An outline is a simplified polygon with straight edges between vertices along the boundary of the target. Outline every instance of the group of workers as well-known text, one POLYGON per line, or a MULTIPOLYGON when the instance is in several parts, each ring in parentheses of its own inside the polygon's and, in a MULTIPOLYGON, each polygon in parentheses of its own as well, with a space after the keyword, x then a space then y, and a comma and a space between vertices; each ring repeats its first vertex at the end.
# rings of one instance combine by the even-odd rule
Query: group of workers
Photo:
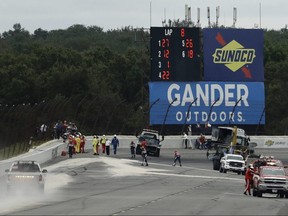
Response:
POLYGON ((94 135, 92 141, 93 151, 94 155, 99 155, 99 146, 101 146, 102 154, 110 155, 110 147, 112 144, 113 150, 114 155, 117 154, 117 149, 119 146, 119 140, 115 134, 112 140, 111 140, 104 135, 100 138, 96 135, 94 135))
POLYGON ((200 136, 195 140, 194 146, 193 147, 192 140, 188 138, 187 134, 184 131, 183 136, 183 142, 185 149, 189 149, 187 148, 194 149, 198 149, 202 150, 203 149, 207 149, 208 145, 207 141, 205 137, 201 132, 200 136))
MULTIPOLYGON (((115 134, 111 142, 104 134, 100 139, 97 135, 94 135, 92 141, 93 151, 94 155, 99 155, 99 151, 100 151, 99 147, 101 144, 102 150, 102 154, 110 155, 110 145, 112 145, 114 154, 118 153, 117 152, 117 147, 119 147, 119 141, 116 135, 115 134)), ((85 147, 86 139, 84 135, 80 135, 72 136, 74 135, 69 135, 67 149, 68 147, 68 154, 71 159, 73 155, 79 153, 84 153, 85 151, 85 147)))
MULTIPOLYGON (((110 147, 112 144, 114 156, 116 153, 117 155, 117 149, 119 146, 119 140, 115 134, 113 138, 111 141, 104 135, 100 138, 96 135, 94 135, 92 139, 93 153, 93 155, 99 155, 100 153, 100 145, 101 147, 102 154, 110 155, 110 147)), ((72 154, 73 155, 77 153, 82 153, 86 152, 84 151, 86 139, 84 135, 79 135, 75 136, 71 135, 68 138, 68 144, 67 146, 68 150, 69 158, 72 158, 72 154)), ((147 142, 144 138, 141 143, 140 147, 141 151, 142 161, 141 165, 144 166, 148 166, 147 153, 147 142)), ((181 154, 176 149, 174 152, 174 161, 172 165, 175 166, 178 160, 180 166, 182 166, 181 159, 181 154)), ((131 141, 130 145, 131 157, 131 158, 135 158, 136 154, 136 145, 134 141, 131 141)))
POLYGON ((69 135, 68 140, 68 152, 69 158, 72 158, 72 155, 79 153, 84 153, 85 151, 85 147, 86 139, 84 135, 79 134, 75 136, 73 135, 69 135))

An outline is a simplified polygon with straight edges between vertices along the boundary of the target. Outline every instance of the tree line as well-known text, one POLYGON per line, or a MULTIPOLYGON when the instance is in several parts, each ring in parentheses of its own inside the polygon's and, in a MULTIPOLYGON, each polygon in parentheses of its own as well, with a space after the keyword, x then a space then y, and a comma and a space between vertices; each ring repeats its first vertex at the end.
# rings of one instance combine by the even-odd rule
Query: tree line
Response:
MULTIPOLYGON (((84 133, 95 134, 107 133, 130 134, 135 132, 149 124, 148 116, 149 104, 148 84, 150 77, 150 44, 149 33, 144 29, 136 29, 130 26, 119 29, 105 31, 97 26, 74 25, 64 30, 57 30, 47 31, 40 28, 31 33, 22 28, 21 24, 16 23, 11 30, 0 33, 0 112, 3 117, 0 123, 0 128, 13 128, 13 124, 20 124, 20 127, 25 127, 25 122, 33 119, 30 128, 26 127, 27 133, 22 136, 27 137, 32 127, 45 123, 51 127, 58 120, 65 120, 74 122, 79 125, 84 133), (32 110, 30 117, 23 118, 26 115, 17 115, 17 107, 24 105, 32 110)), ((288 133, 288 116, 286 112, 288 91, 286 85, 288 78, 287 68, 288 44, 288 32, 286 27, 278 31, 270 30, 264 30, 264 52, 266 111, 266 124, 259 129, 261 134, 282 135, 288 133)), ((183 126, 171 127, 165 127, 172 133, 179 133, 183 126)), ((254 133, 256 126, 247 126, 248 132, 254 133)))

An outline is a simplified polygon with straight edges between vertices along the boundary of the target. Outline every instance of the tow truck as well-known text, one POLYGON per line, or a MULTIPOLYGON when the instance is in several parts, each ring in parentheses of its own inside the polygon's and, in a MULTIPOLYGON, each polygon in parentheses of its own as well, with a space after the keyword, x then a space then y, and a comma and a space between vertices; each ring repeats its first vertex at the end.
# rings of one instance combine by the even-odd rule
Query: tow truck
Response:
POLYGON ((144 140, 146 142, 145 147, 147 151, 147 155, 152 156, 159 157, 160 155, 161 142, 164 140, 164 135, 160 141, 158 131, 149 129, 143 129, 139 136, 138 134, 136 134, 137 140, 138 138, 136 149, 136 154, 140 155, 141 153, 141 146, 144 140))
POLYGON ((236 126, 232 127, 228 127, 221 126, 217 127, 213 127, 212 129, 211 138, 209 141, 210 142, 212 147, 208 149, 206 155, 209 160, 212 160, 213 164, 213 169, 215 170, 219 170, 221 162, 220 161, 223 156, 228 153, 231 146, 232 146, 234 150, 234 154, 239 154, 243 156, 244 158, 249 154, 253 154, 254 152, 254 147, 258 145, 255 143, 250 143, 250 139, 246 134, 244 129, 238 128, 236 126))

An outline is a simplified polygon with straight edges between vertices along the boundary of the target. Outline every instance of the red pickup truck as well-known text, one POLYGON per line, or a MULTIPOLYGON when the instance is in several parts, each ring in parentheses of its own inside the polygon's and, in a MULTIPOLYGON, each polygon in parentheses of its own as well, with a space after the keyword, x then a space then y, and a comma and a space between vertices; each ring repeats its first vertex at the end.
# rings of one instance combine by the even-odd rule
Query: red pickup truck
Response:
POLYGON ((276 166, 271 166, 267 165, 269 166, 261 166, 256 170, 255 171, 253 177, 253 196, 263 197, 262 196, 262 194, 265 193, 275 194, 279 195, 280 198, 288 198, 288 177, 285 171, 284 167, 276 166))

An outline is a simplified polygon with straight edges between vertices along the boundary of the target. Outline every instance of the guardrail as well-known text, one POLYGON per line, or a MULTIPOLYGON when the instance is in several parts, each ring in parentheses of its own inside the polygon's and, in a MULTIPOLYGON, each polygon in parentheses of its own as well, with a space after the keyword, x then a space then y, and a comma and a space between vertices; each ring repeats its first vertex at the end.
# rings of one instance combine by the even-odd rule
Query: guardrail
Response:
MULTIPOLYGON (((40 146, 31 149, 26 153, 6 160, 0 161, 0 176, 3 176, 5 169, 8 169, 13 161, 22 160, 34 160, 40 163, 40 164, 51 160, 61 155, 61 152, 67 148, 67 144, 62 142, 61 138, 60 140, 52 140, 45 143, 40 146)), ((273 149, 278 148, 288 148, 288 136, 250 136, 251 142, 257 143, 256 149, 259 148, 269 148, 273 149)), ((178 136, 166 136, 164 140, 161 143, 161 148, 171 148, 175 149, 184 148, 183 140, 183 136, 178 136)), ((135 136, 131 136, 119 135, 118 137, 120 144, 119 148, 130 148, 131 141, 137 142, 137 138, 135 136)), ((87 149, 92 149, 92 136, 86 136, 87 141, 85 147, 87 149)), ((188 138, 193 145, 198 136, 190 136, 188 138)), ((109 139, 113 139, 113 136, 105 136, 109 139)))

